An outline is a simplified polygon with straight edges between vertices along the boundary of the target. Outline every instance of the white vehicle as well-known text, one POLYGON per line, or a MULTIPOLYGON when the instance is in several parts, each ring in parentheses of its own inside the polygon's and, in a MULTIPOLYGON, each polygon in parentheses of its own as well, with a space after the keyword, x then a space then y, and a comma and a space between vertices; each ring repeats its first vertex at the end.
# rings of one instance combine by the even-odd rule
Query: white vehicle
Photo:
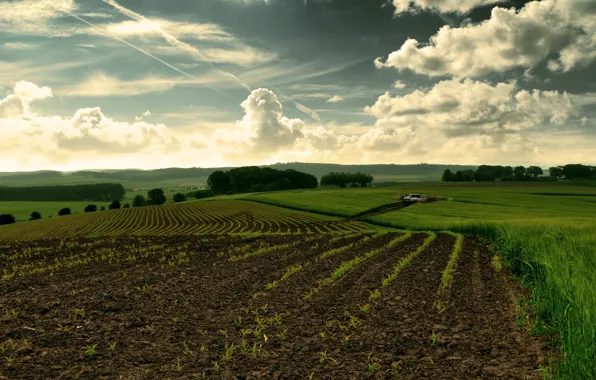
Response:
POLYGON ((424 198, 419 194, 407 194, 403 199, 404 201, 409 202, 418 202, 424 200, 424 198))

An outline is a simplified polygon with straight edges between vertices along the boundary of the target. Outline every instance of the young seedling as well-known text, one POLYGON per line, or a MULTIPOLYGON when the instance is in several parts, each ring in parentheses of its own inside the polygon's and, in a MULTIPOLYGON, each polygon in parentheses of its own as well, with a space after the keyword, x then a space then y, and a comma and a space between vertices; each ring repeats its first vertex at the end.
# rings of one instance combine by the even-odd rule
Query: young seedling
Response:
POLYGON ((447 310, 447 306, 446 302, 442 301, 437 301, 436 306, 438 313, 440 314, 447 310))
POLYGON ((432 346, 435 346, 438 340, 439 336, 433 331, 430 337, 430 341, 432 346))
POLYGON ((182 364, 181 366, 181 362, 180 358, 177 358, 177 362, 175 366, 174 367, 175 371, 178 372, 182 372, 183 368, 182 364))
POLYGON ((183 346, 184 350, 183 353, 188 356, 192 356, 193 354, 193 353, 190 349, 186 342, 183 342, 183 346))
POLYGON ((86 348, 85 349, 85 356, 87 356, 89 358, 94 358, 96 354, 96 349, 97 345, 95 344, 84 347, 86 348))
POLYGON ((380 298, 381 294, 380 290, 379 289, 375 289, 377 290, 370 292, 370 299, 373 300, 380 298))
POLYGON ((370 374, 374 374, 380 367, 381 365, 379 363, 375 362, 374 363, 370 363, 368 366, 368 370, 370 374))
POLYGON ((334 364, 338 364, 339 362, 335 359, 329 356, 328 357, 327 350, 326 350, 324 351, 319 352, 320 357, 319 361, 322 365, 325 361, 330 361, 334 363, 334 364))
POLYGON ((109 345, 111 351, 114 351, 116 349, 117 343, 118 342, 110 342, 109 345))
POLYGON ((358 305, 361 312, 365 312, 365 313, 369 311, 370 307, 369 304, 364 304, 366 305, 358 305))
POLYGON ((75 321, 80 317, 80 318, 84 318, 85 316, 85 312, 83 308, 79 309, 75 308, 74 310, 73 308, 73 315, 72 313, 71 318, 74 322, 75 321))

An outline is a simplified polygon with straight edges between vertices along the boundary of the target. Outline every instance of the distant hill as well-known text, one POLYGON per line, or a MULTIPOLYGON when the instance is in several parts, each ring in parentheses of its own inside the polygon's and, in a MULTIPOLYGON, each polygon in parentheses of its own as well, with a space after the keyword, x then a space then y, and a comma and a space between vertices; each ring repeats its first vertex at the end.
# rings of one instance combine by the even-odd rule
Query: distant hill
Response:
MULTIPOLYGON (((87 184, 107 182, 116 182, 121 183, 128 189, 137 188, 141 189, 159 186, 166 187, 201 185, 205 184, 209 175, 216 170, 228 170, 233 167, 224 168, 169 168, 150 170, 133 169, 117 170, 85 170, 67 173, 55 171, 20 172, 16 173, 0 172, 0 186, 29 186, 87 184)), ((471 169, 476 169, 476 166, 449 165, 435 164, 402 165, 390 164, 356 165, 347 165, 320 163, 296 163, 280 163, 262 166, 281 170, 293 169, 320 177, 329 172, 362 172, 372 174, 375 178, 375 182, 425 182, 440 181, 442 173, 447 167, 453 171, 471 169)))

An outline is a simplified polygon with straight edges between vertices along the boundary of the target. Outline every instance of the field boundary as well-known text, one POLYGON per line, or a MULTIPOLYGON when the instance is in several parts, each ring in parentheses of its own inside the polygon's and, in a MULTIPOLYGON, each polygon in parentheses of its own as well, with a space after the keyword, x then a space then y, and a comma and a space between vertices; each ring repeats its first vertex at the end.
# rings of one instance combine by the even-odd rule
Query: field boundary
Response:
POLYGON ((394 202, 375 207, 364 211, 354 215, 317 210, 306 207, 301 207, 283 204, 273 201, 242 198, 238 198, 239 201, 245 201, 257 203, 284 208, 297 211, 301 211, 321 215, 345 218, 344 219, 336 222, 358 221, 383 227, 387 227, 401 229, 410 229, 403 226, 398 226, 387 223, 375 221, 367 218, 373 216, 387 212, 394 211, 407 207, 409 204, 402 202, 394 202))

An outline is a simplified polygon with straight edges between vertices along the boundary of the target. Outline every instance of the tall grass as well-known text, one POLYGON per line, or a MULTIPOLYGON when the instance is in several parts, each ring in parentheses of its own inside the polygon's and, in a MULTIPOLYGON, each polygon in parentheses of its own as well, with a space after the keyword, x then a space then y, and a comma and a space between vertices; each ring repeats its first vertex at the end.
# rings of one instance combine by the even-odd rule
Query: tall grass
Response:
POLYGON ((532 289, 532 302, 536 316, 535 332, 554 336, 558 332, 563 355, 553 369, 556 378, 575 379, 587 379, 596 378, 596 239, 593 230, 567 227, 547 227, 512 225, 471 224, 457 228, 459 232, 484 236, 492 241, 495 247, 502 255, 505 262, 513 274, 519 278, 522 284, 532 289))

